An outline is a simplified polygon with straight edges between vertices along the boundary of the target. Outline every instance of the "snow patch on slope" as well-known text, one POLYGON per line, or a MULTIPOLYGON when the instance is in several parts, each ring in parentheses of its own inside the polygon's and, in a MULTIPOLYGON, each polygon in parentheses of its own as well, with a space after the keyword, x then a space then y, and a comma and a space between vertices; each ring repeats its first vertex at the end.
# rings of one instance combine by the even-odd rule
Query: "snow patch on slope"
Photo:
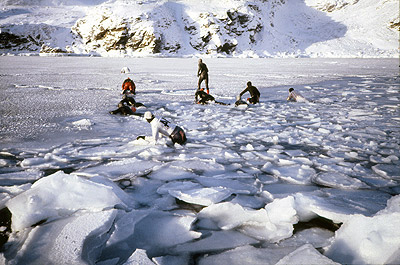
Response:
POLYGON ((230 0, 220 1, 134 1, 121 0, 101 1, 26 1, 0 1, 0 51, 4 53, 31 52, 45 54, 71 54, 113 56, 199 56, 270 57, 398 57, 398 43, 399 19, 397 10, 399 5, 396 0, 383 1, 363 0, 300 0, 288 1, 280 0, 247 2, 230 0))

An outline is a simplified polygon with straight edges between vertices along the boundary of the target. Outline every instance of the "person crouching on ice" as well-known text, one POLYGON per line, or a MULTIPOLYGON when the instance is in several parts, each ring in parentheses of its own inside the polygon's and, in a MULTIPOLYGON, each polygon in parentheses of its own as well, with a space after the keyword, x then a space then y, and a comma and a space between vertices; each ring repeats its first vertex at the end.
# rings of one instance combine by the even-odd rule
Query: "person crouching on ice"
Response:
POLYGON ((307 102, 307 101, 300 93, 296 92, 295 92, 293 88, 289 88, 289 94, 287 98, 287 101, 300 102, 307 102))
POLYGON ((254 104, 259 103, 260 93, 258 89, 254 86, 253 87, 251 81, 247 82, 247 87, 240 93, 239 97, 241 98, 244 93, 249 92, 251 97, 252 98, 248 98, 249 103, 254 104))
MULTIPOLYGON (((170 137, 173 143, 183 144, 187 141, 185 133, 182 128, 171 123, 164 118, 159 119, 154 116, 151 112, 147 111, 144 115, 144 119, 149 123, 151 124, 152 131, 152 135, 155 142, 157 142, 159 138, 163 135, 170 137)), ((138 136, 137 139, 144 138, 144 136, 138 136)))
POLYGON ((136 86, 134 82, 129 77, 125 79, 122 85, 122 90, 123 92, 121 93, 125 94, 125 92, 129 91, 131 93, 135 95, 136 93, 136 86))

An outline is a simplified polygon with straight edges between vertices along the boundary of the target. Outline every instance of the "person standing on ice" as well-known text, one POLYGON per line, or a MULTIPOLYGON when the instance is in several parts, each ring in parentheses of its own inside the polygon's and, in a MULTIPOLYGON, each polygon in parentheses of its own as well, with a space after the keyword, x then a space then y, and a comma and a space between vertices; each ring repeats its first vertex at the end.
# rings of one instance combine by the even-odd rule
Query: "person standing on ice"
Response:
POLYGON ((208 76, 208 69, 205 63, 202 62, 202 59, 199 59, 198 64, 198 69, 197 76, 199 77, 198 84, 198 90, 200 90, 201 84, 204 79, 206 87, 207 91, 207 94, 209 94, 209 90, 208 81, 209 81, 208 76))
MULTIPOLYGON (((144 115, 144 120, 145 118, 147 122, 151 124, 152 132, 152 137, 156 143, 163 134, 171 139, 173 143, 183 144, 187 141, 185 133, 182 128, 171 123, 164 118, 159 119, 154 116, 150 111, 146 111, 144 115)), ((139 138, 145 139, 145 137, 143 136, 138 136, 137 139, 141 139, 139 138)))
POLYGON ((123 92, 121 93, 126 94, 124 93, 129 92, 133 94, 136 94, 136 87, 134 82, 129 77, 125 79, 122 85, 122 90, 123 92))
POLYGON ((289 94, 287 98, 287 101, 298 102, 304 102, 308 101, 300 94, 301 93, 295 92, 293 88, 289 88, 289 94))
POLYGON ((253 87, 252 83, 249 81, 248 80, 246 89, 245 89, 239 94, 239 98, 241 98, 244 93, 249 92, 251 97, 247 99, 250 102, 248 103, 254 104, 259 103, 260 93, 258 89, 254 86, 253 87))

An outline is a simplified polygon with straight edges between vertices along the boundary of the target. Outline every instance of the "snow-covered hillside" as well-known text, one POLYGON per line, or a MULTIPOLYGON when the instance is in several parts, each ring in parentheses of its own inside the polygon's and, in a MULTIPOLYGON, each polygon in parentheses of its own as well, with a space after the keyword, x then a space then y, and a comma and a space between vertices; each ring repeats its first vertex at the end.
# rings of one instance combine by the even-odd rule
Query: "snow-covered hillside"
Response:
POLYGON ((252 1, 236 0, 162 1, 138 0, 91 0, 43 0, 39 1, 25 0, 0 0, 0 50, 3 54, 12 53, 66 53, 86 55, 115 56, 194 56, 198 55, 248 57, 397 57, 399 53, 398 45, 399 27, 399 0, 258 0, 252 1))

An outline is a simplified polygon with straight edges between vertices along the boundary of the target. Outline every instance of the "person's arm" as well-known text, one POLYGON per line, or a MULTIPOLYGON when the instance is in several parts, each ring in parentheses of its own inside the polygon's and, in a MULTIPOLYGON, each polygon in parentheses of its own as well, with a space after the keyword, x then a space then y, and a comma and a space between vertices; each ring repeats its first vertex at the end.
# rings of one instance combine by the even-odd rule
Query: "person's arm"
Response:
POLYGON ((247 88, 241 92, 239 96, 242 97, 242 95, 248 91, 248 88, 247 88))
POLYGON ((287 101, 294 100, 295 100, 295 98, 292 92, 290 92, 288 98, 287 96, 287 101))
POLYGON ((200 76, 201 70, 201 66, 199 63, 198 68, 197 76, 200 76))
POLYGON ((155 142, 157 142, 159 138, 159 123, 157 119, 156 121, 156 117, 151 123, 152 131, 152 135, 155 142))

